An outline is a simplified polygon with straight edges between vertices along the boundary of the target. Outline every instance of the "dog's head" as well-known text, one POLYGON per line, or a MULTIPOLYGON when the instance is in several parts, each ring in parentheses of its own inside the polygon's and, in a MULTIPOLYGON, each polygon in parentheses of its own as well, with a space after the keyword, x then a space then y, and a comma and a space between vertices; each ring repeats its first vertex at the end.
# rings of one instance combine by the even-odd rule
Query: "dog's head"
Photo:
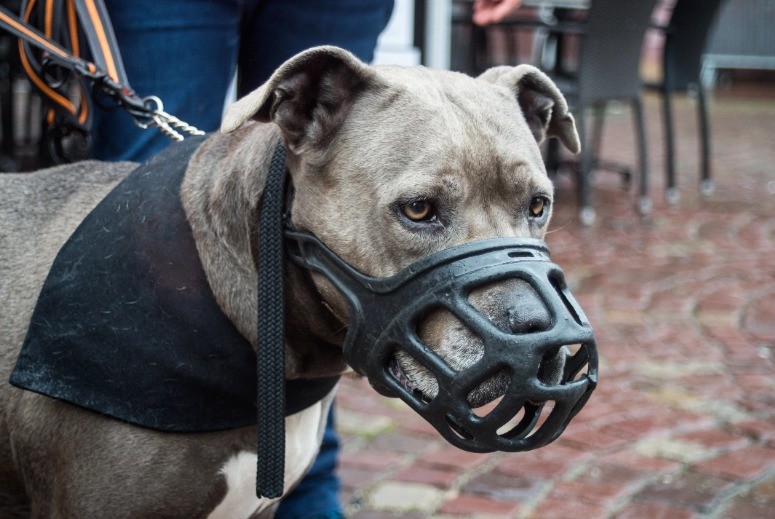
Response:
MULTIPOLYGON (((552 212, 553 188, 545 170, 538 145, 547 137, 557 137, 571 152, 579 152, 579 139, 565 99, 548 77, 532 66, 496 67, 476 78, 418 67, 369 67, 341 48, 321 47, 300 54, 283 64, 265 85, 232 105, 227 113, 221 130, 233 131, 249 119, 278 124, 289 153, 288 162, 295 190, 292 219, 296 229, 313 233, 342 259, 367 276, 389 277, 421 259, 455 246, 492 238, 544 238, 552 212)), ((472 290, 468 302, 504 332, 517 334, 546 330, 551 324, 551 314, 531 284, 513 277, 472 290)), ((445 309, 435 309, 417 324, 417 335, 454 370, 466 369, 482 357, 484 350, 481 339, 445 309)), ((391 368, 404 385, 432 399, 439 391, 436 379, 410 355, 398 352, 391 368)), ((506 374, 499 372, 468 394, 469 405, 477 408, 503 395, 510 378, 506 374)), ((343 323, 348 320, 348 308, 340 292, 321 274, 312 275, 323 301, 343 323)), ((542 360, 538 377, 549 385, 557 382, 563 373, 564 348, 556 348, 542 360)))

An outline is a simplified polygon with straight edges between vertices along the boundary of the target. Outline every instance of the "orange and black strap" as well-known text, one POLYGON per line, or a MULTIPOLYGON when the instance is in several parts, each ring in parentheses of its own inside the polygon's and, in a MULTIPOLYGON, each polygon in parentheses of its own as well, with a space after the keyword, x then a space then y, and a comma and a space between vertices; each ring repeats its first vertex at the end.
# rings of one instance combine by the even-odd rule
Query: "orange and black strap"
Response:
MULTIPOLYGON (((23 67, 35 87, 51 102, 51 106, 71 125, 86 130, 90 126, 91 100, 84 80, 98 83, 99 88, 127 108, 134 117, 148 119, 151 115, 150 110, 146 110, 143 102, 129 86, 113 31, 102 0, 24 0, 20 20, 0 5, 0 25, 19 38, 21 61, 23 67), (63 82, 52 81, 46 69, 50 62, 75 73, 79 88, 75 98, 63 82), (81 34, 85 35, 94 62, 80 58, 82 50, 81 34)), ((50 112, 48 120, 53 122, 54 116, 50 112)))
POLYGON ((129 88, 129 83, 124 69, 117 42, 104 4, 102 0, 70 0, 75 2, 77 12, 81 27, 86 35, 92 55, 93 60, 97 67, 106 72, 112 80, 129 88))
POLYGON ((92 93, 110 98, 133 117, 136 124, 142 128, 154 126, 174 140, 183 140, 185 135, 203 135, 203 132, 168 113, 164 112, 161 100, 153 96, 141 99, 129 86, 113 30, 103 0, 23 0, 20 20, 0 4, 0 29, 5 29, 19 38, 22 65, 33 83, 42 94, 49 99, 54 110, 47 117, 50 126, 64 121, 64 125, 88 131, 91 121, 92 93), (82 32, 95 62, 82 58, 83 44, 82 32), (66 70, 73 73, 75 81, 66 81, 66 70), (74 84, 80 88, 74 97, 70 87, 74 84))
MULTIPOLYGON (((68 69, 74 69, 78 64, 68 51, 55 42, 49 39, 43 34, 19 20, 6 9, 0 6, 0 23, 10 32, 20 38, 20 47, 26 42, 44 51, 51 60, 68 69)), ((35 70, 42 68, 36 60, 21 48, 21 59, 22 65, 35 86, 49 98, 56 106, 72 115, 77 121, 80 117, 78 109, 67 97, 44 81, 35 70)), ((32 0, 25 5, 23 16, 26 17, 30 16, 35 5, 35 0, 32 0)))

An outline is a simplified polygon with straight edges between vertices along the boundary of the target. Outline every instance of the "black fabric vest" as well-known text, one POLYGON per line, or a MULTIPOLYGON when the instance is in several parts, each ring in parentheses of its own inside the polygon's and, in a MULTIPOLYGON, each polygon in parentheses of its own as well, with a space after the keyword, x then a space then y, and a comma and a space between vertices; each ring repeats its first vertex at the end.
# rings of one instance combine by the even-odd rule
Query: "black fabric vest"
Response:
MULTIPOLYGON (((83 221, 57 255, 39 296, 19 358, 10 379, 11 384, 135 424, 163 431, 194 432, 222 430, 255 425, 260 407, 256 405, 256 353, 217 305, 206 278, 179 197, 180 186, 190 157, 203 139, 193 137, 172 146, 138 168, 113 189, 83 221)), ((338 376, 318 379, 286 381, 286 416, 299 411, 322 399, 336 384, 338 376)))

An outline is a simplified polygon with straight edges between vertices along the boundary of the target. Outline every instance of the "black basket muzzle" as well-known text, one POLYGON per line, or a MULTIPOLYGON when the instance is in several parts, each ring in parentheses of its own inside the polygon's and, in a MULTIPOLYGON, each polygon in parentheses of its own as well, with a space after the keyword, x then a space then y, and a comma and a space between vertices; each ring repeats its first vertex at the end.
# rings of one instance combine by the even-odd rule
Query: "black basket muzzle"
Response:
POLYGON ((556 439, 587 401, 597 382, 597 351, 593 331, 581 309, 566 286, 562 270, 550 261, 546 243, 533 239, 493 239, 461 245, 436 253, 409 266, 391 277, 375 278, 364 275, 342 260, 312 234, 285 230, 289 258, 298 265, 322 273, 345 296, 349 309, 349 326, 344 345, 344 357, 350 366, 367 377, 376 390, 385 395, 400 398, 436 428, 450 443, 465 450, 477 452, 530 450, 547 444, 556 439), (509 333, 501 329, 472 306, 467 297, 474 289, 510 279, 520 279, 530 284, 546 307, 551 319, 548 329, 524 333, 509 333), (483 341, 483 356, 469 367, 456 371, 417 335, 418 324, 432 312, 445 308, 483 341), (432 398, 408 387, 395 376, 396 354, 403 351, 426 369, 437 381, 438 393, 432 398), (502 373, 507 373, 508 385, 499 402, 484 410, 470 407, 468 396, 483 383, 502 373), (559 353, 565 357, 557 384, 548 384, 539 378, 542 362, 559 353))

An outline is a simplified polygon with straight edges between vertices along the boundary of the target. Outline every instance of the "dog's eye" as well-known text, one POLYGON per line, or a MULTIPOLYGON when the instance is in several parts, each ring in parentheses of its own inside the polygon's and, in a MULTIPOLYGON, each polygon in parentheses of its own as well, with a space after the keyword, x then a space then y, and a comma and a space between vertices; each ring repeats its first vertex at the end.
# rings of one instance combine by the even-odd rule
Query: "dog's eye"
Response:
POLYGON ((401 206, 401 210, 406 217, 415 222, 424 222, 433 220, 436 216, 433 204, 427 200, 422 199, 409 202, 401 206))
POLYGON ((535 196, 531 198, 529 206, 529 216, 535 218, 539 218, 543 216, 545 212, 548 207, 549 203, 548 199, 542 196, 535 196))

